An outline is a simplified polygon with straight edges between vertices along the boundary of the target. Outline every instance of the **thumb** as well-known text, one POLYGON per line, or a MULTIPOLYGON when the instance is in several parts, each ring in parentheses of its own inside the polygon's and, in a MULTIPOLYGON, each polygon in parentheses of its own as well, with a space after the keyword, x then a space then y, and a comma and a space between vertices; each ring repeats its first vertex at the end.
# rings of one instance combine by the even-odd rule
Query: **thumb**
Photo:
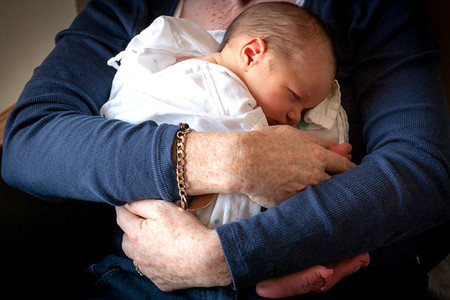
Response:
POLYGON ((179 209, 179 207, 174 204, 167 201, 161 200, 139 200, 127 204, 124 206, 127 210, 135 215, 139 216, 146 219, 152 219, 155 217, 161 217, 164 213, 173 209, 179 209))

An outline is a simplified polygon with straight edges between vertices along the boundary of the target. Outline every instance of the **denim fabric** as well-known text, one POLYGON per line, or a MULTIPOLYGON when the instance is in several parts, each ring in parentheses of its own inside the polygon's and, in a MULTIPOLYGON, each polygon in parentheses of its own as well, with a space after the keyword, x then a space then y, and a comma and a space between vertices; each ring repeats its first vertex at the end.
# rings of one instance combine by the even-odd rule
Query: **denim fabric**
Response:
MULTIPOLYGON (((412 299, 426 299, 427 281, 426 274, 418 264, 415 257, 408 249, 411 245, 407 243, 399 243, 381 251, 370 252, 371 260, 369 267, 362 269, 358 272, 342 280, 326 294, 312 294, 295 296, 288 299, 309 300, 337 300, 343 299, 347 300, 412 299), (397 265, 393 261, 397 261, 397 265)), ((243 288, 235 290, 231 286, 208 288, 194 288, 169 292, 160 291, 150 280, 137 273, 131 260, 125 257, 112 255, 89 267, 88 272, 91 278, 92 286, 89 294, 84 299, 106 299, 111 300, 118 299, 122 300, 133 299, 166 299, 170 300, 183 299, 216 300, 233 300, 237 299, 256 300, 265 299, 256 295, 255 287, 243 288)))
POLYGON ((206 288, 196 288, 181 290, 173 292, 164 292, 160 290, 147 278, 139 275, 135 270, 131 260, 122 257, 114 256, 109 256, 100 262, 91 266, 88 271, 93 280, 92 294, 87 299, 166 299, 170 300, 183 299, 216 299, 218 300, 235 299, 237 293, 232 290, 231 286, 226 287, 206 288))
MULTIPOLYGON (((231 285, 226 287, 200 288, 195 288, 180 290, 172 292, 164 292, 160 290, 147 278, 139 275, 134 268, 132 261, 128 258, 111 255, 99 262, 90 266, 87 271, 91 278, 92 286, 90 289, 90 294, 83 299, 97 300, 104 299, 112 300, 143 299, 158 299, 177 300, 181 299, 218 300, 229 300, 246 299, 255 300, 266 299, 256 295, 254 287, 242 289, 235 291, 231 285)), ((293 297, 292 299, 316 300, 325 299, 334 299, 327 295, 320 295, 313 294, 293 297)))

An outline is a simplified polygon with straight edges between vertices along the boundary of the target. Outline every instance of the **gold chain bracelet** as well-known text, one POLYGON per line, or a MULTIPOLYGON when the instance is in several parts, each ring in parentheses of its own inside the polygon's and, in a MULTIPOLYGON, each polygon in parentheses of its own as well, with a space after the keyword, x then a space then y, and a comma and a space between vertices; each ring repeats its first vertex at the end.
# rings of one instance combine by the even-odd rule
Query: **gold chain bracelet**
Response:
POLYGON ((188 198, 185 181, 186 180, 185 175, 185 149, 187 134, 195 130, 189 128, 189 125, 184 123, 179 123, 181 130, 177 132, 176 137, 177 135, 176 150, 176 156, 177 160, 176 169, 177 180, 182 209, 187 210, 188 208, 188 198))

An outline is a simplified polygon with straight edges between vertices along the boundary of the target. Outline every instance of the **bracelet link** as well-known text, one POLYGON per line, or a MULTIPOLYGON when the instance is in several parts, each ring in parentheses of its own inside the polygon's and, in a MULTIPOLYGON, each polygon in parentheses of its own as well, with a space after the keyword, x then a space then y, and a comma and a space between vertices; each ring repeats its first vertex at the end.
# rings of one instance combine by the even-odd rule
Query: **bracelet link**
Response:
POLYGON ((188 196, 186 188, 185 177, 185 149, 187 134, 195 130, 189 128, 189 124, 180 123, 181 130, 177 132, 176 153, 177 162, 176 167, 176 171, 179 194, 181 202, 181 208, 187 211, 188 207, 188 196))

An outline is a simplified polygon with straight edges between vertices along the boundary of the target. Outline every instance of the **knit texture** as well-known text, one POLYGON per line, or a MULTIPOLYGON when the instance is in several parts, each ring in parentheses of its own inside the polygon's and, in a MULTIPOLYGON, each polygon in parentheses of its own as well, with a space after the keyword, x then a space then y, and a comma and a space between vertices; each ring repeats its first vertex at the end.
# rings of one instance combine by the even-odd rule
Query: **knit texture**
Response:
MULTIPOLYGON (((304 3, 320 16, 329 27, 338 61, 337 78, 341 85, 342 105, 348 113, 354 160, 359 166, 318 185, 312 186, 277 207, 251 218, 221 226, 217 230, 236 287, 251 286, 262 280, 287 274, 314 265, 382 247, 417 234, 448 219, 450 215, 449 169, 450 133, 449 119, 437 65, 440 54, 432 43, 420 1, 404 0, 391 1, 373 0, 350 1, 336 0, 309 0, 304 3)), ((44 199, 59 200, 68 198, 105 202, 118 205, 138 199, 155 198, 175 200, 177 193, 175 172, 170 157, 170 150, 177 126, 157 125, 151 121, 136 125, 98 117, 98 111, 108 98, 115 69, 106 65, 107 60, 122 50, 131 39, 160 14, 173 14, 177 1, 146 1, 92 0, 69 28, 58 35, 55 49, 35 72, 22 94, 8 121, 5 134, 1 175, 7 183, 44 199)))

